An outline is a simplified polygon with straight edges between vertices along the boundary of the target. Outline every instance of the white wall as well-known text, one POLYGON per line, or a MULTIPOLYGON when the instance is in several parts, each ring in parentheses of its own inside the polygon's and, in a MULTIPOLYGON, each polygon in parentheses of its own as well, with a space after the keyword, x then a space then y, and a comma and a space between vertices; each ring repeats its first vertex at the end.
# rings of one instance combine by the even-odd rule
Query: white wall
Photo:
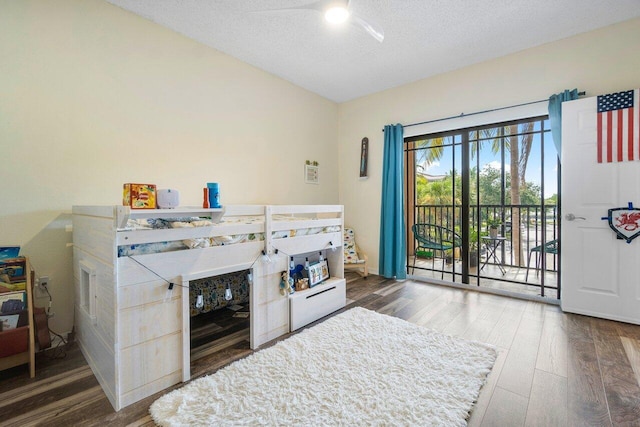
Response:
MULTIPOLYGON (((379 222, 383 142, 382 128, 387 124, 420 122, 548 98, 552 94, 567 89, 577 88, 591 96, 640 87, 640 18, 465 68, 341 104, 339 108, 340 132, 340 202, 345 205, 345 222, 356 230, 358 244, 368 255, 373 271, 378 270, 379 222), (366 136, 370 141, 369 176, 367 180, 359 180, 360 140, 366 136)), ((450 129, 457 127, 452 121, 450 129)))
MULTIPOLYGON (((0 171, 3 202, 0 206, 0 245, 20 244, 23 254, 30 256, 38 275, 49 275, 55 315, 49 325, 60 334, 69 331, 73 323, 73 288, 71 232, 66 231, 72 204, 121 204, 122 183, 141 182, 179 190, 183 206, 202 205, 202 187, 213 180, 220 183, 222 204, 269 203, 338 203, 337 133, 338 109, 336 104, 100 0, 0 0, 0 141, 4 163, 0 171), (320 163, 320 186, 303 183, 304 160, 314 160, 320 163)), ((35 304, 46 305, 48 299, 40 297, 35 304)))

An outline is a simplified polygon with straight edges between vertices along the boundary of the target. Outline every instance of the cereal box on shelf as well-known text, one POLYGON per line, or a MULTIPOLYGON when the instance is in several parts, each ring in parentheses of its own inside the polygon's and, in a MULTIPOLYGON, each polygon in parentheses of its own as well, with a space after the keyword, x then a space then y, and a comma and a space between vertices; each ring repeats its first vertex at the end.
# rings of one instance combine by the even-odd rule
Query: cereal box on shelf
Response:
POLYGON ((132 209, 156 209, 156 185, 152 184, 144 184, 126 183, 123 187, 123 205, 128 206, 132 209))

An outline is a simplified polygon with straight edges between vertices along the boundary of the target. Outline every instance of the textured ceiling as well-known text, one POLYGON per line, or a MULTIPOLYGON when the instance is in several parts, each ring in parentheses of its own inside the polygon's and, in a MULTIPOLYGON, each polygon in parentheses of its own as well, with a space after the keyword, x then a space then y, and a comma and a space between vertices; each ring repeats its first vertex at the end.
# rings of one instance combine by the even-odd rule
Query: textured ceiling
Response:
POLYGON ((640 0, 351 0, 350 10, 384 28, 385 40, 380 44, 362 29, 352 25, 333 27, 325 23, 320 12, 309 10, 264 11, 268 9, 292 7, 313 3, 313 0, 107 0, 107 1, 336 102, 342 102, 421 79, 640 16, 640 0))

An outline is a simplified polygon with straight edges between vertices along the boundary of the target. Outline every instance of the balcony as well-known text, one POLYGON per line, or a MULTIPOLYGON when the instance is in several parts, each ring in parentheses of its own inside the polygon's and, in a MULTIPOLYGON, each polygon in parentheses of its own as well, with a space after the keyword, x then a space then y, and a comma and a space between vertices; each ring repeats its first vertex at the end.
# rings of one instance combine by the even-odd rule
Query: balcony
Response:
MULTIPOLYGON (((559 297, 559 255, 548 253, 544 254, 544 263, 541 254, 533 249, 559 238, 558 206, 522 205, 483 205, 470 207, 470 242, 469 285, 555 299, 559 297), (498 232, 505 239, 493 240, 482 238, 489 234, 486 224, 488 218, 499 218, 501 223, 498 232), (520 234, 514 233, 514 226, 520 230, 520 234), (539 258, 539 268, 535 268, 539 258), (541 269, 544 264, 544 275, 541 269)), ((462 252, 459 248, 443 257, 437 253, 433 260, 430 253, 421 253, 415 260, 415 270, 413 269, 415 240, 411 232, 412 223, 433 223, 452 229, 461 234, 462 225, 461 207, 434 205, 419 205, 415 207, 414 218, 410 218, 407 225, 408 233, 407 240, 409 273, 419 277, 462 283, 463 260, 461 256, 462 252), (444 275, 440 272, 444 268, 444 275)))

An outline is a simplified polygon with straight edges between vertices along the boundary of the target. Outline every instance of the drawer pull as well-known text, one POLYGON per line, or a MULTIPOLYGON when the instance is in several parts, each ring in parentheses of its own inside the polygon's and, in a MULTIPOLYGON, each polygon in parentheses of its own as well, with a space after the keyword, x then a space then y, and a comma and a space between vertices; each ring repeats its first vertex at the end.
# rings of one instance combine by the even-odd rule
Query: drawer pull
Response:
POLYGON ((317 293, 312 295, 307 296, 306 299, 309 299, 322 294, 323 293, 330 291, 337 288, 334 286, 329 288, 328 288, 317 293))

